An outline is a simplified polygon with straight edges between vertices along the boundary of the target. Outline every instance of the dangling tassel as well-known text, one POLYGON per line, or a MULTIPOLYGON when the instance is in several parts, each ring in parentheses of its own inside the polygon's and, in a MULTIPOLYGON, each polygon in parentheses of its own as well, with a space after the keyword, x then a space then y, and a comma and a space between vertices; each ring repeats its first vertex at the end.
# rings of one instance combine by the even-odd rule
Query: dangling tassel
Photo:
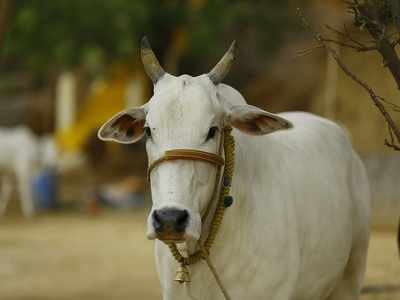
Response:
POLYGON ((183 262, 178 269, 176 273, 176 275, 174 281, 181 283, 191 282, 190 274, 188 269, 186 265, 183 262))

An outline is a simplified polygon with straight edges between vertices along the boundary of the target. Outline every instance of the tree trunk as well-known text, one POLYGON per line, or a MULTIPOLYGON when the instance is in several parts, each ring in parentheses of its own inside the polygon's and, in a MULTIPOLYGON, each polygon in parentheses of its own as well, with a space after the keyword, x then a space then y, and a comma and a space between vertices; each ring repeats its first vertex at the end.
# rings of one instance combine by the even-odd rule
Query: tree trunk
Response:
MULTIPOLYGON (((385 66, 389 69, 392 74, 397 85, 398 89, 400 89, 400 60, 398 56, 394 47, 386 35, 385 25, 380 22, 377 17, 379 14, 377 10, 378 8, 373 6, 363 5, 359 5, 358 8, 360 11, 362 16, 366 17, 369 21, 365 25, 367 29, 370 34, 374 39, 379 52, 383 58, 385 66)), ((399 7, 398 0, 392 2, 392 12, 395 13, 395 19, 398 28, 400 25, 400 21, 396 17, 398 17, 398 11, 399 7)))

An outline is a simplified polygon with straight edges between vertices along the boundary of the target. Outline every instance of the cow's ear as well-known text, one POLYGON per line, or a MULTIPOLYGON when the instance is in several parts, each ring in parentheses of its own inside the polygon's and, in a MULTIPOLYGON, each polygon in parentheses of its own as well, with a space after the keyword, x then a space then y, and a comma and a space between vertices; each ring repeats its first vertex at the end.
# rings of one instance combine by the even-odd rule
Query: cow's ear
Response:
POLYGON ((262 135, 270 133, 279 130, 283 130, 288 129, 293 127, 291 122, 277 115, 267 112, 256 107, 251 105, 234 105, 229 108, 226 117, 227 123, 245 133, 253 135, 262 135))
POLYGON ((114 116, 109 120, 100 128, 98 132, 98 136, 101 140, 108 141, 114 141, 120 143, 126 144, 135 143, 143 137, 144 133, 144 127, 146 114, 143 107, 137 107, 139 108, 134 108, 123 111, 114 116))

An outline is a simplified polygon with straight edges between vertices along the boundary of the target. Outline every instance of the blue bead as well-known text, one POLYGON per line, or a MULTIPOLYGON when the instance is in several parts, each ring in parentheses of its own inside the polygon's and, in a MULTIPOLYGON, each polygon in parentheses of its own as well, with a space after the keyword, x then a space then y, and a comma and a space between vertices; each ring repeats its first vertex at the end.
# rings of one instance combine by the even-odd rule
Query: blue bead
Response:
POLYGON ((226 208, 230 207, 233 203, 233 197, 231 196, 225 196, 224 199, 224 207, 226 208))
POLYGON ((231 184, 231 180, 229 179, 231 178, 225 177, 223 179, 223 184, 225 187, 229 187, 231 184))

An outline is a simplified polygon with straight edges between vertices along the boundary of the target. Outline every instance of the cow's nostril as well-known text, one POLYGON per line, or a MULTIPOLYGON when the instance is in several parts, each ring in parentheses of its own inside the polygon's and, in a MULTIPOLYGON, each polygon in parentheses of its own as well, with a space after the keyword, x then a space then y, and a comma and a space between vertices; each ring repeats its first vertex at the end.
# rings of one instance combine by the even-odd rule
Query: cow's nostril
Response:
POLYGON ((153 222, 154 228, 156 231, 160 231, 162 228, 162 220, 161 220, 159 215, 158 215, 157 211, 154 211, 153 214, 153 222))
POLYGON ((181 210, 183 211, 179 211, 178 215, 177 215, 175 227, 177 231, 184 231, 187 225, 189 216, 188 212, 185 210, 181 210))

